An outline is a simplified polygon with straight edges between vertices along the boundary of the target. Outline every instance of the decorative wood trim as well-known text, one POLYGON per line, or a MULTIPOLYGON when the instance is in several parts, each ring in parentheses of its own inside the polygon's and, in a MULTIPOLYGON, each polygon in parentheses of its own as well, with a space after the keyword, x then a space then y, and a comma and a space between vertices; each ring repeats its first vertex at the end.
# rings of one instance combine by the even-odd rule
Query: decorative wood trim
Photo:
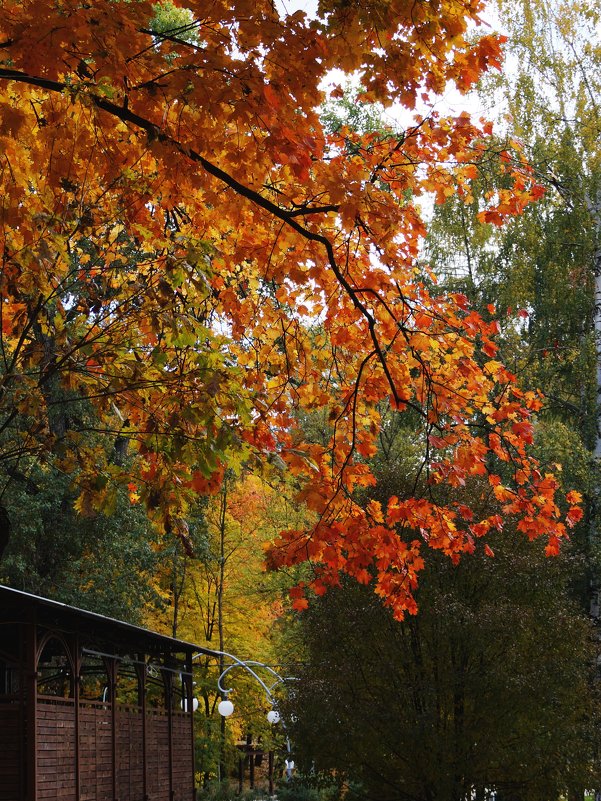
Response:
POLYGON ((27 796, 27 801, 36 801, 37 793, 37 658, 37 630, 35 612, 32 612, 30 624, 23 624, 26 647, 25 678, 27 701, 26 705, 27 753, 27 770, 26 774, 27 796))
POLYGON ((105 657, 104 660, 108 681, 109 691, 108 695, 111 706, 111 747, 112 769, 112 787, 113 801, 118 801, 117 794, 117 742, 116 719, 116 679, 117 663, 115 659, 105 657))
POLYGON ((139 683, 139 700, 141 708, 142 733, 143 775, 143 801, 150 801, 148 794, 148 759, 147 736, 147 721, 146 717, 147 713, 146 696, 146 668, 144 655, 139 654, 137 658, 142 664, 138 664, 136 667, 139 683))
POLYGON ((73 669, 72 680, 74 704, 74 714, 75 736, 74 748, 75 766, 75 798, 79 801, 81 794, 81 770, 80 747, 80 692, 81 686, 80 677, 82 662, 79 652, 79 645, 77 635, 73 635, 72 642, 72 649, 73 669))

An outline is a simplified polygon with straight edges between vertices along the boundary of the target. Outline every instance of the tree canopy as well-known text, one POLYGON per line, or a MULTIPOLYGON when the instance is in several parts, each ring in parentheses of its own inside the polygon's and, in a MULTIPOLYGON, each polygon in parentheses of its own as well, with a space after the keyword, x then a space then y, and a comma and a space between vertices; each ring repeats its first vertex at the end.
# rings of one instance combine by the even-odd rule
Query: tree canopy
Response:
MULTIPOLYGON (((581 524, 558 560, 544 562, 539 544, 512 541, 510 530, 487 537, 496 558, 474 557, 452 569, 447 560, 430 557, 417 598, 421 610, 416 619, 396 623, 359 588, 347 585, 322 599, 301 621, 301 640, 307 648, 298 689, 290 702, 298 746, 307 767, 326 767, 363 780, 361 798, 424 798, 583 799, 585 788, 598 787, 598 633, 580 607, 591 602, 591 575, 598 574, 598 468, 591 458, 598 434, 595 325, 595 284, 598 254, 598 62, 601 51, 593 45, 598 13, 590 4, 537 1, 504 5, 503 28, 511 33, 507 48, 517 56, 506 76, 493 76, 496 102, 503 96, 512 113, 503 123, 520 136, 539 177, 549 187, 543 199, 502 228, 477 224, 487 193, 502 180, 492 165, 472 187, 473 202, 466 206, 457 195, 436 208, 429 230, 428 249, 432 267, 446 287, 465 292, 480 310, 495 302, 501 319, 500 353, 510 358, 522 387, 540 386, 549 398, 535 425, 538 458, 563 461, 563 481, 589 497, 587 526, 581 524)), ((377 493, 384 494, 386 484, 402 488, 415 454, 410 427, 395 441, 395 427, 391 425, 380 445, 377 493)))
MULTIPOLYGON (((217 491, 227 466, 243 462, 290 471, 297 483, 297 494, 319 517, 313 528, 281 533, 270 553, 271 565, 292 564, 309 558, 316 564, 310 586, 320 594, 344 572, 374 587, 399 617, 411 610, 423 542, 456 557, 509 517, 527 537, 548 536, 549 554, 580 515, 577 492, 559 503, 556 478, 529 454, 534 416, 543 401, 535 391, 523 392, 497 356, 495 310, 473 311, 462 293, 440 291, 419 256, 425 229, 420 201, 424 196, 469 198, 481 166, 497 156, 503 182, 487 196, 480 220, 498 225, 542 194, 515 142, 493 143, 490 124, 459 116, 419 115, 401 132, 325 131, 317 109, 324 99, 322 83, 334 67, 358 74, 365 98, 410 109, 430 101, 451 82, 465 91, 490 67, 500 66, 500 38, 487 35, 472 43, 467 24, 479 22, 482 1, 320 2, 314 19, 299 11, 288 14, 266 0, 189 1, 180 5, 121 0, 6 0, 0 22, 0 242, 1 247, 0 458, 10 474, 31 458, 42 462, 52 452, 61 471, 78 474, 77 508, 83 515, 112 508, 118 484, 127 484, 131 502, 144 504, 159 529, 188 541, 185 521, 193 496, 217 491), (375 482, 366 460, 375 453, 384 408, 412 416, 423 457, 417 470, 430 476, 423 493, 361 507, 352 493, 375 482), (477 505, 445 500, 436 487, 461 485, 479 475, 498 510, 480 518, 477 505), (324 444, 307 443, 298 422, 298 410, 328 409, 330 436, 324 444), (74 411, 84 402, 94 410, 86 420, 74 411), (99 446, 90 428, 115 444, 99 446)), ((306 605, 301 586, 295 605, 306 605)))

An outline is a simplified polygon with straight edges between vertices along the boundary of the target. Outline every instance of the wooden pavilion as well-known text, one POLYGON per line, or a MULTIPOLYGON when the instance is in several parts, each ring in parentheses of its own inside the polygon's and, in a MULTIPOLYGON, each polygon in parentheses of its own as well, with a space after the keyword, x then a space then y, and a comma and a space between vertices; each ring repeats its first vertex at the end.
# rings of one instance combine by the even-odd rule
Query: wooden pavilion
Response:
POLYGON ((199 647, 100 615, 0 586, 0 801, 192 801, 194 797, 194 747, 192 717, 192 657, 199 647))

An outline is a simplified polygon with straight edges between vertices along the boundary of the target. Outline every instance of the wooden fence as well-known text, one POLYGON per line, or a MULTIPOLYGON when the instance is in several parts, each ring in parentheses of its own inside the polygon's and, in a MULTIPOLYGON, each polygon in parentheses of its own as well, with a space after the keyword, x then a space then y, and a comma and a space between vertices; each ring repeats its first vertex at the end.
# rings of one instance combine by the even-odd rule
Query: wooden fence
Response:
MULTIPOLYGON (((193 791, 190 768, 192 761, 191 715, 177 711, 148 709, 144 716, 141 707, 118 705, 108 703, 84 701, 76 705, 74 699, 38 696, 36 700, 36 801, 183 801, 193 801, 193 791)), ((25 791, 22 708, 20 704, 0 698, 0 801, 18 801, 29 797, 25 791)))

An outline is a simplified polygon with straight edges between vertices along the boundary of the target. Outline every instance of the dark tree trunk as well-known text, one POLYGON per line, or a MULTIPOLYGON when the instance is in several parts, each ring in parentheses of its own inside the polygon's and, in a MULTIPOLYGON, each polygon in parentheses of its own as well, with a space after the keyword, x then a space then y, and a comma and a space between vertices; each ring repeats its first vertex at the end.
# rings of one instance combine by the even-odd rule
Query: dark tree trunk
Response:
POLYGON ((2 505, 0 505, 0 560, 1 560, 10 540, 11 528, 11 522, 6 508, 2 505))

